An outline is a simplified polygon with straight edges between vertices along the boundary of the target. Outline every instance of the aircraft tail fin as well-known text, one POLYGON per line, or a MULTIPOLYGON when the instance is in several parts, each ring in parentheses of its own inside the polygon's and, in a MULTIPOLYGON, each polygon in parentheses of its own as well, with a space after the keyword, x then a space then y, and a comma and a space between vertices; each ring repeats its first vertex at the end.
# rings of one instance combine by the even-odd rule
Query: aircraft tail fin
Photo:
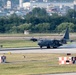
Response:
POLYGON ((68 26, 65 32, 64 36, 61 40, 62 45, 63 44, 67 44, 67 42, 69 39, 69 29, 68 26))
POLYGON ((68 40, 69 40, 69 29, 68 26, 64 35, 63 39, 68 40))

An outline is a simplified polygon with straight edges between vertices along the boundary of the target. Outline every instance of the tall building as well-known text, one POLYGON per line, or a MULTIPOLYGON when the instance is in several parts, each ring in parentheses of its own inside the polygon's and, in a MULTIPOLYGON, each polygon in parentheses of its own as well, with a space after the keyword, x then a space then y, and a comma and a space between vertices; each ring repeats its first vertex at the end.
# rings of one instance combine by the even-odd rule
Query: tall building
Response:
POLYGON ((74 3, 74 10, 76 10, 76 0, 74 0, 73 5, 74 3))
POLYGON ((23 0, 19 0, 19 7, 22 8, 23 8, 23 0))
POLYGON ((9 0, 7 0, 7 9, 11 9, 11 1, 9 0))

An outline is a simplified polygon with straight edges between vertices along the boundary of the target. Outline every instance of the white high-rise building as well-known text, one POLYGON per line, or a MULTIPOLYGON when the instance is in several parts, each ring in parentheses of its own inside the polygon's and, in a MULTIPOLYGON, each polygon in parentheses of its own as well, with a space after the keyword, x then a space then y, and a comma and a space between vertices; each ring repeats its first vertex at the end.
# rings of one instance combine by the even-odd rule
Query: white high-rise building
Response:
POLYGON ((11 9, 11 1, 9 0, 7 2, 7 9, 11 9))
POLYGON ((22 8, 23 8, 23 0, 19 0, 19 7, 22 8))

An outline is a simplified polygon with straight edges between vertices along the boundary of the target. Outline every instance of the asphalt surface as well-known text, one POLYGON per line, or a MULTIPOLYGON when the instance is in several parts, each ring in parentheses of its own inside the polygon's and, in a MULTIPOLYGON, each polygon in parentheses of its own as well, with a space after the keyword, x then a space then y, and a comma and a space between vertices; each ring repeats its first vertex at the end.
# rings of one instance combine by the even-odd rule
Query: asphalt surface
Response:
POLYGON ((0 53, 5 53, 9 52, 16 53, 76 53, 76 43, 71 43, 73 44, 66 44, 58 48, 54 49, 50 49, 44 48, 40 49, 39 47, 32 47, 18 48, 0 48, 0 53))
POLYGON ((48 75, 76 75, 76 73, 65 73, 63 74, 45 74, 48 75))
POLYGON ((42 49, 34 47, 35 48, 0 48, 0 53, 9 53, 7 52, 16 53, 76 53, 76 48, 64 48, 52 49, 48 49, 44 48, 42 49))

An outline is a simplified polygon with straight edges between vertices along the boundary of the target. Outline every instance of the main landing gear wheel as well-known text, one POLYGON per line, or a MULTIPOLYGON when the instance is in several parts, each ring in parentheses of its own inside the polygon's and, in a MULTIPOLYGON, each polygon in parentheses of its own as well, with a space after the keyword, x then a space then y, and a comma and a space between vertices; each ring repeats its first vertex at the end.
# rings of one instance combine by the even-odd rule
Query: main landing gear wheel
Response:
POLYGON ((51 46, 47 46, 48 50, 50 47, 51 46))
POLYGON ((42 49, 42 46, 39 47, 42 49))

